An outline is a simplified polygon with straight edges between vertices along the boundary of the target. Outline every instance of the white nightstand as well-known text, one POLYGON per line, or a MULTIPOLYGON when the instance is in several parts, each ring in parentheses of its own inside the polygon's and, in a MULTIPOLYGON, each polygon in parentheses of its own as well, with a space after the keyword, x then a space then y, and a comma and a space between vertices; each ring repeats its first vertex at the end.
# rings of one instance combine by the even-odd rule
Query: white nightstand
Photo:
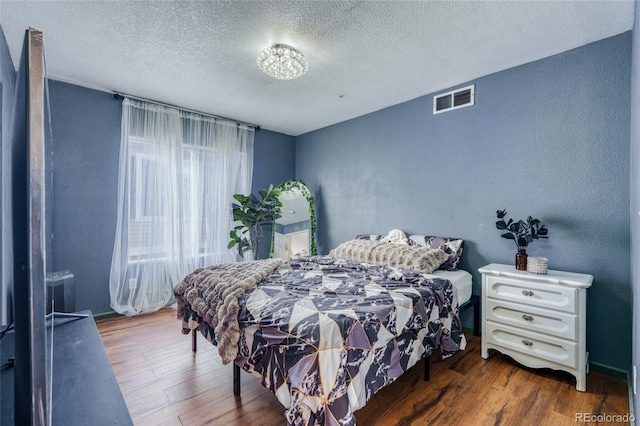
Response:
POLYGON ((586 343, 586 290, 591 286, 593 279, 591 275, 549 270, 547 274, 535 274, 524 271, 517 271, 513 265, 491 264, 479 269, 482 276, 482 345, 481 354, 484 359, 488 359, 489 349, 495 349, 510 356, 521 364, 534 368, 550 368, 569 372, 576 377, 576 388, 580 391, 586 391, 587 356, 586 343))

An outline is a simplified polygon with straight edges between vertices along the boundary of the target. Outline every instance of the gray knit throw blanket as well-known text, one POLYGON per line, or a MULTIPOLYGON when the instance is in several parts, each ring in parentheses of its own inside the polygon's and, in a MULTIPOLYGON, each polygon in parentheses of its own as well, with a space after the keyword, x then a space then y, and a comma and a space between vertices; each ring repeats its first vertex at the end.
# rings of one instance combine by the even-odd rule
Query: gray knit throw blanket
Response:
POLYGON ((239 306, 238 298, 248 291, 256 287, 259 282, 268 276, 283 263, 281 259, 267 259, 216 265, 205 268, 200 268, 188 275, 175 287, 174 292, 177 303, 177 316, 182 320, 187 309, 195 312, 214 330, 220 356, 225 365, 237 357, 240 332, 238 321, 239 306))

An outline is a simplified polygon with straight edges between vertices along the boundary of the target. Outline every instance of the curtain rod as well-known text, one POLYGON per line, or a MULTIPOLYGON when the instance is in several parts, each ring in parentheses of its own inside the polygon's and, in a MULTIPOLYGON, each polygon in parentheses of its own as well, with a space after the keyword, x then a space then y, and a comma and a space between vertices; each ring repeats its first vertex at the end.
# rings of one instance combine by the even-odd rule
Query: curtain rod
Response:
POLYGON ((161 106, 167 107, 174 108, 184 111, 197 114, 216 119, 220 119, 255 128, 255 131, 261 131, 261 126, 245 122, 211 114, 206 113, 169 104, 152 100, 142 98, 130 95, 123 95, 117 92, 113 94, 114 99, 119 100, 123 100, 125 97, 136 100, 155 104, 161 106))

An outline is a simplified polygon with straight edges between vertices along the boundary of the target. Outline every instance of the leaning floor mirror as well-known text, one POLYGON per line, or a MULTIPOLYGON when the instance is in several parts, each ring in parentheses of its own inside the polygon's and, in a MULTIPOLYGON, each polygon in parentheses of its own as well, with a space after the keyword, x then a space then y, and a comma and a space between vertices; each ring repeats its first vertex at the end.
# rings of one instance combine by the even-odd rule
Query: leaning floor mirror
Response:
POLYGON ((281 191, 279 198, 282 203, 281 212, 281 217, 276 220, 273 232, 271 251, 271 257, 281 258, 285 260, 300 256, 317 254, 316 239, 316 221, 314 205, 314 199, 305 184, 298 180, 289 180, 278 185, 281 191))

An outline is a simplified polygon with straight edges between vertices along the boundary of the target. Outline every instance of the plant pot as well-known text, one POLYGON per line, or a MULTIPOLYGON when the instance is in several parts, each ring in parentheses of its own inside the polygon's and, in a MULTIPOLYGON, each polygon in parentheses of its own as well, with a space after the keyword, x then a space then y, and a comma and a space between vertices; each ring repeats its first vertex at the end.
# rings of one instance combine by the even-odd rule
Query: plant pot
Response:
POLYGON ((516 255, 515 261, 516 265, 516 270, 520 270, 525 271, 527 270, 527 264, 528 256, 525 249, 520 249, 516 255))

